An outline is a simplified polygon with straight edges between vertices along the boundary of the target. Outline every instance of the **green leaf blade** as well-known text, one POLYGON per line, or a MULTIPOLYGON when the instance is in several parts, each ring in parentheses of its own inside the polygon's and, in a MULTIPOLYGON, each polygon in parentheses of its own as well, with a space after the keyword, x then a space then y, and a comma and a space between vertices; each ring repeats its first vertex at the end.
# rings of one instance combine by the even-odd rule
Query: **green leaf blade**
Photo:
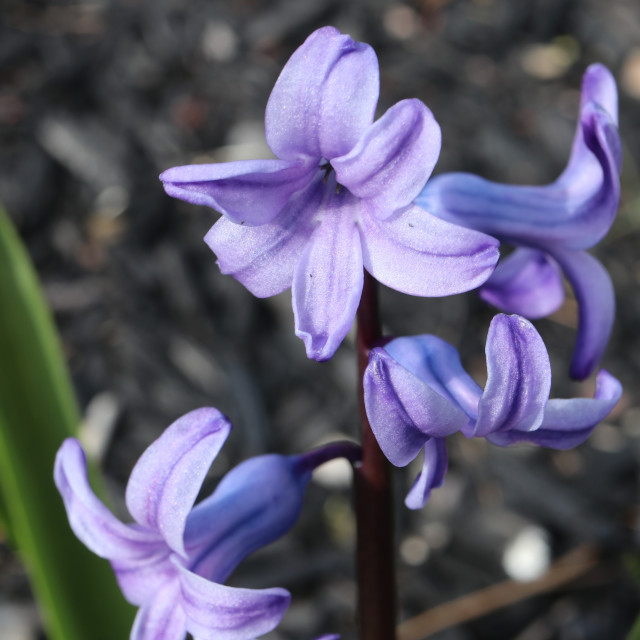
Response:
POLYGON ((32 266, 19 238, 6 214, 0 208, 0 516, 27 567, 51 640, 109 640, 128 637, 135 610, 124 601, 108 563, 94 556, 76 539, 69 527, 62 502, 53 482, 53 466, 56 453, 64 438, 77 435, 80 416, 55 329, 32 266))

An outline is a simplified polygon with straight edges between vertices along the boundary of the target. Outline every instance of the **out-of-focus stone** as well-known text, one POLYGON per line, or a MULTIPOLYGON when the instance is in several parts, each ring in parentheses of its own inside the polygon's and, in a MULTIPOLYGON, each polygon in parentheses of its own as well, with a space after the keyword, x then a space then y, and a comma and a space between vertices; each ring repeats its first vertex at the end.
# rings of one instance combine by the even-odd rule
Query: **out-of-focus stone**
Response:
POLYGON ((628 54, 623 64, 621 74, 621 84, 626 93, 635 99, 640 100, 640 48, 634 48, 628 54))

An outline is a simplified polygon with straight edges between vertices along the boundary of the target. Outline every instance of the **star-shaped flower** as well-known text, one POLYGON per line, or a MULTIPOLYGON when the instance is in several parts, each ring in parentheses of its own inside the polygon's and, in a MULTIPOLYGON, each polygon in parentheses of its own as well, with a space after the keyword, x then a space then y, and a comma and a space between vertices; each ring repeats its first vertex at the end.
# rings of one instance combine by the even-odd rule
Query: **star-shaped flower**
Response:
POLYGON ((277 159, 176 167, 160 175, 168 194, 192 203, 210 206, 224 214, 204 239, 217 255, 221 272, 232 275, 258 297, 270 297, 292 287, 296 334, 304 340, 308 356, 321 361, 331 357, 352 325, 363 287, 363 267, 380 282, 403 293, 421 296, 443 296, 469 290, 486 281, 497 261, 497 242, 488 236, 444 222, 411 204, 429 178, 440 151, 440 129, 429 109, 417 99, 399 101, 374 123, 379 87, 378 65, 373 49, 328 26, 313 33, 290 58, 273 88, 266 110, 265 125, 267 142, 277 159))
POLYGON ((372 429, 382 450, 393 465, 404 467, 424 450, 423 468, 406 500, 407 507, 418 508, 425 504, 432 489, 441 485, 447 468, 446 437, 460 430, 466 437, 484 437, 501 447, 522 441, 557 449, 573 448, 583 442, 597 424, 607 416, 619 399, 622 391, 619 382, 603 369, 598 374, 595 398, 550 399, 551 369, 548 355, 542 339, 530 322, 520 316, 499 314, 492 321, 486 343, 487 381, 483 391, 463 368, 457 351, 452 345, 433 335, 397 338, 386 345, 372 350, 364 379, 365 406, 372 429))
POLYGON ((96 554, 109 560, 126 599, 140 608, 130 636, 131 640, 184 640, 188 632, 200 640, 251 640, 271 630, 278 624, 290 602, 290 594, 280 587, 258 590, 228 587, 222 584, 241 561, 252 552, 278 538, 291 528, 297 519, 312 469, 328 459, 345 454, 344 447, 334 444, 301 456, 267 455, 249 459, 232 470, 224 477, 212 495, 193 507, 194 502, 209 468, 229 433, 231 425, 215 408, 202 408, 179 418, 145 451, 132 471, 126 490, 126 503, 135 523, 127 525, 118 520, 93 493, 88 481, 85 455, 77 439, 67 439, 59 450, 55 466, 55 481, 64 501, 71 527, 80 540, 96 554))
POLYGON ((592 247, 605 236, 616 215, 620 197, 621 144, 617 128, 617 93, 614 79, 604 66, 597 64, 588 67, 583 79, 579 121, 568 166, 556 181, 546 186, 518 186, 494 183, 471 174, 455 173, 436 176, 426 186, 415 202, 440 218, 491 234, 502 241, 519 246, 513 254, 499 264, 494 273, 481 290, 482 297, 502 310, 532 318, 543 317, 555 311, 563 303, 562 271, 571 284, 579 304, 579 326, 571 369, 571 376, 581 379, 591 374, 600 360, 606 347, 613 323, 615 304, 613 289, 609 276, 601 264, 584 250, 592 247))

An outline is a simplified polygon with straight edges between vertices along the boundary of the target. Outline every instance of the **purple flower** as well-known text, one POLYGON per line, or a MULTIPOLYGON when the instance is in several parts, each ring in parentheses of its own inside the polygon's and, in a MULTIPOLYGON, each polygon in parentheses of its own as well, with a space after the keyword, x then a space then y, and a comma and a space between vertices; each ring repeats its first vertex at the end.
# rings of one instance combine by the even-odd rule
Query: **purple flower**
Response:
POLYGON ((483 437, 500 446, 523 442, 559 449, 573 448, 583 442, 598 423, 607 416, 621 396, 620 382, 603 369, 598 374, 595 398, 549 399, 551 372, 547 351, 541 338, 530 322, 519 316, 498 314, 492 321, 486 343, 487 381, 483 391, 463 368, 457 351, 453 346, 433 335, 397 338, 382 348, 373 348, 364 378, 365 406, 372 429, 384 454, 395 466, 405 466, 424 450, 423 468, 406 500, 407 507, 418 508, 424 505, 432 489, 442 484, 448 464, 444 438, 460 430, 466 437, 483 437))
POLYGON ((247 460, 228 473, 212 495, 193 507, 194 502, 209 468, 229 433, 232 425, 214 408, 203 408, 185 415, 172 424, 143 454, 131 473, 126 492, 126 503, 135 523, 127 525, 119 521, 92 492, 88 480, 85 455, 78 441, 70 438, 63 443, 57 455, 54 474, 57 487, 63 498, 72 529, 81 541, 96 554, 109 560, 126 599, 140 608, 130 636, 132 640, 183 640, 188 632, 200 640, 249 640, 268 632, 278 624, 289 604, 291 594, 280 588, 257 590, 227 587, 221 584, 247 555, 277 539, 292 527, 298 517, 307 484, 313 468, 330 458, 345 454, 344 447, 334 444, 302 456, 265 455, 247 460))
POLYGON ((331 357, 352 325, 363 287, 363 267, 382 283, 404 293, 421 296, 443 296, 470 290, 487 280, 498 258, 497 242, 491 237, 447 223, 412 205, 434 167, 440 151, 440 129, 428 107, 414 98, 398 102, 374 123, 379 87, 378 63, 373 49, 327 26, 313 33, 290 58, 273 88, 265 113, 266 140, 277 159, 179 167, 166 170, 160 177, 168 194, 192 203, 210 206, 224 214, 204 239, 217 255, 221 272, 232 275, 258 297, 270 297, 291 287, 296 333, 304 341, 308 357, 323 361, 331 357))
POLYGON ((568 166, 556 181, 546 186, 515 186, 493 183, 474 175, 461 173, 444 174, 430 181, 415 202, 442 219, 490 234, 503 241, 520 247, 498 266, 481 291, 483 298, 500 309, 534 318, 546 316, 556 310, 563 302, 562 271, 572 285, 579 305, 579 326, 570 375, 579 379, 585 378, 595 369, 606 347, 613 323, 615 300, 610 278, 601 264, 583 250, 592 247, 605 236, 616 215, 620 196, 621 144, 617 128, 617 93, 614 79, 604 66, 596 64, 588 68, 583 79, 579 121, 568 166))

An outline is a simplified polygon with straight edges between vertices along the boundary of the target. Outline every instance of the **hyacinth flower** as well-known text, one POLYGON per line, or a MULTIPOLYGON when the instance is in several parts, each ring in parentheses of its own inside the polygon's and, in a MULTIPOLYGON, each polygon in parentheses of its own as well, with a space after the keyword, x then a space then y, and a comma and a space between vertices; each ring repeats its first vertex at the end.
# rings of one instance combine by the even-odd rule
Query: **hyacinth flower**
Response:
POLYGON ((88 481, 86 459, 80 443, 72 438, 65 440, 58 453, 54 476, 74 533, 94 553, 109 560, 125 598, 140 608, 130 635, 131 640, 183 640, 188 632, 200 640, 250 640, 270 631, 278 624, 290 602, 290 594, 282 588, 256 590, 230 587, 222 584, 246 556, 280 537, 291 528, 297 519, 312 470, 326 460, 340 456, 357 457, 355 444, 335 443, 301 456, 266 455, 249 459, 226 474, 212 495, 192 507, 208 470, 228 435, 232 425, 215 408, 203 408, 191 412, 175 421, 143 454, 133 469, 126 490, 126 506, 136 522, 129 525, 120 522, 93 493, 88 481))
POLYGON ((486 235, 442 221, 412 204, 429 177, 440 153, 441 131, 430 110, 416 98, 400 101, 374 122, 379 90, 379 69, 373 48, 327 26, 312 33, 285 64, 268 101, 265 118, 266 139, 276 159, 187 166, 168 169, 160 177, 168 194, 191 203, 209 206, 223 214, 204 239, 216 254, 221 271, 234 277, 258 297, 270 297, 291 288, 296 334, 304 341, 308 357, 323 361, 331 357, 351 327, 361 297, 364 267, 375 279, 396 290, 416 296, 443 296, 474 289, 488 278, 498 259, 497 242, 486 235))
POLYGON ((595 64, 588 68, 583 78, 579 120, 568 165, 556 181, 546 186, 517 186, 493 183, 471 174, 455 173, 441 175, 430 181, 415 202, 442 219, 482 231, 519 248, 498 266, 481 291, 482 298, 504 311, 538 319, 553 312, 563 303, 562 272, 571 284, 578 302, 579 316, 577 337, 570 372, 573 378, 583 379, 594 371, 605 350, 613 323, 615 300, 611 281, 604 267, 585 250, 595 245, 606 235, 616 215, 620 197, 621 144, 617 128, 617 92, 614 78, 604 66, 595 64))
POLYGON ((605 370, 599 371, 594 398, 550 399, 551 367, 544 343, 531 323, 521 316, 499 314, 492 320, 486 341, 487 381, 483 390, 463 368, 457 351, 452 345, 433 335, 397 338, 385 345, 372 350, 364 379, 365 406, 372 429, 383 452, 392 464, 403 468, 424 451, 423 468, 406 499, 406 506, 416 509, 425 504, 432 489, 441 486, 447 469, 446 437, 460 431, 467 437, 483 437, 497 445, 504 446, 522 442, 557 449, 568 449, 581 444, 600 421, 607 416, 620 397, 622 390, 618 381, 605 370))

